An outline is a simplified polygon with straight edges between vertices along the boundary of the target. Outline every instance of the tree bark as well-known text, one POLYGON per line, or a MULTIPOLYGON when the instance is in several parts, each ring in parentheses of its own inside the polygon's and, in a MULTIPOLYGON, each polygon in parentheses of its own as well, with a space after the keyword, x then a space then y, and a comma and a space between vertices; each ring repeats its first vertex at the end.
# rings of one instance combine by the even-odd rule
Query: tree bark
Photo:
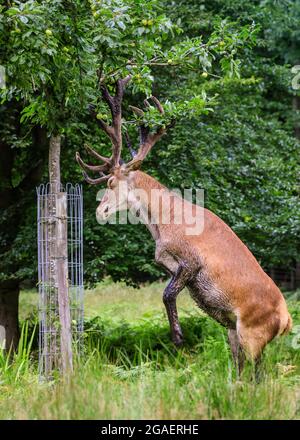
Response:
POLYGON ((52 287, 52 294, 57 296, 58 310, 60 326, 60 363, 63 373, 72 370, 72 342, 68 284, 68 269, 67 226, 67 194, 61 191, 60 160, 61 140, 61 136, 52 136, 50 140, 49 157, 49 173, 51 192, 49 202, 50 222, 48 226, 48 230, 50 243, 50 259, 49 263, 50 271, 50 284, 52 287))
POLYGON ((56 228, 56 245, 55 249, 56 257, 56 271, 58 291, 58 300, 60 324, 61 334, 60 333, 62 371, 65 372, 72 369, 72 344, 71 325, 69 299, 68 276, 68 264, 67 221, 67 194, 63 192, 57 193, 56 206, 56 213, 57 217, 56 228))
POLYGON ((5 349, 8 353, 11 349, 11 351, 15 351, 18 345, 19 337, 20 336, 19 331, 18 310, 19 300, 19 283, 14 281, 7 281, 0 284, 0 348, 5 349))
POLYGON ((52 135, 50 139, 49 150, 49 176, 50 184, 55 188, 55 192, 58 192, 60 188, 59 187, 61 181, 60 174, 60 162, 61 140, 61 136, 57 135, 57 136, 52 135))

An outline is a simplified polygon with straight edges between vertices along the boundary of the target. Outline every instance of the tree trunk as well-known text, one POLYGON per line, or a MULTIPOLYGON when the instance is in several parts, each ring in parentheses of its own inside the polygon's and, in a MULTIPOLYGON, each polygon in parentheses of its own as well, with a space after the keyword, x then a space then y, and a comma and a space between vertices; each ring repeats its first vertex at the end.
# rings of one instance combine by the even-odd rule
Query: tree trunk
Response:
MULTIPOLYGON (((57 296, 58 310, 60 327, 60 366, 64 373, 72 369, 72 342, 68 284, 68 263, 67 259, 68 255, 67 240, 67 194, 61 191, 60 164, 61 136, 52 136, 50 140, 49 157, 49 173, 51 192, 52 193, 49 200, 49 211, 51 220, 48 226, 50 259, 49 263, 50 271, 50 286, 52 286, 52 295, 57 296)), ((55 351, 59 347, 54 347, 55 351)))
POLYGON ((58 300, 60 324, 61 332, 60 336, 61 346, 61 353, 62 371, 65 372, 72 369, 72 344, 71 325, 69 299, 68 278, 68 259, 67 226, 67 194, 62 192, 57 194, 56 205, 56 214, 57 218, 56 227, 56 244, 55 248, 56 262, 56 271, 58 291, 58 300))
POLYGON ((5 351, 13 350, 13 351, 17 349, 19 338, 18 306, 19 302, 19 286, 18 282, 12 281, 7 281, 0 284, 0 348, 7 350, 5 351))
POLYGON ((52 192, 58 192, 60 188, 59 187, 61 179, 60 176, 60 162, 61 140, 61 136, 57 135, 59 136, 51 136, 50 140, 49 149, 49 178, 51 185, 55 188, 52 192))

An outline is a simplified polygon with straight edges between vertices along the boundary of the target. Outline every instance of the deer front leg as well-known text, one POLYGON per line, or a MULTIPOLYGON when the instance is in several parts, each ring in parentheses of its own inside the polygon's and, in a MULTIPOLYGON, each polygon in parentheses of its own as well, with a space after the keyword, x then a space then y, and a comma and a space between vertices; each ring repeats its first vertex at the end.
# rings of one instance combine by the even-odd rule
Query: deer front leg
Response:
POLYGON ((165 305, 170 325, 171 333, 172 340, 176 346, 182 345, 183 341, 183 336, 181 328, 179 322, 176 301, 177 296, 180 292, 185 286, 187 281, 191 275, 190 270, 182 263, 180 263, 176 272, 172 277, 163 294, 163 301, 165 305))

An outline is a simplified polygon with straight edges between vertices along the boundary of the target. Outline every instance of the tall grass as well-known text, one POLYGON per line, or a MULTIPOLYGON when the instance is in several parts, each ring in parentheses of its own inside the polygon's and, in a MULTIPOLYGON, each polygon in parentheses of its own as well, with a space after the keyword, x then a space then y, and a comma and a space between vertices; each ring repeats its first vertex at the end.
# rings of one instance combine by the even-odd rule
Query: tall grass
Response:
MULTIPOLYGON (((27 323, 23 327, 19 350, 12 360, 2 354, 0 358, 0 418, 35 419, 93 419, 110 418, 139 419, 147 418, 172 419, 292 419, 299 418, 300 372, 300 352, 292 346, 293 334, 275 341, 267 347, 263 361, 264 373, 261 383, 257 384, 251 380, 252 366, 248 365, 241 379, 237 378, 229 350, 225 330, 198 310, 187 297, 182 298, 179 312, 186 342, 182 349, 176 350, 170 342, 169 331, 160 296, 161 286, 156 284, 135 292, 122 285, 106 285, 87 295, 87 309, 97 310, 97 316, 92 312, 86 323, 84 356, 75 360, 75 371, 68 381, 58 379, 48 383, 39 383, 33 327, 27 323), (118 319, 116 309, 123 309, 118 319), (140 293, 143 300, 137 306, 140 293)), ((300 323, 300 304, 292 301, 290 307, 296 325, 300 323)))
POLYGON ((29 323, 29 321, 25 321, 21 327, 21 331, 20 338, 17 351, 15 352, 10 351, 10 352, 6 354, 5 351, 0 349, 0 383, 15 384, 19 382, 22 378, 27 376, 31 367, 31 358, 33 361, 33 356, 31 350, 36 331, 36 325, 32 328, 29 323))

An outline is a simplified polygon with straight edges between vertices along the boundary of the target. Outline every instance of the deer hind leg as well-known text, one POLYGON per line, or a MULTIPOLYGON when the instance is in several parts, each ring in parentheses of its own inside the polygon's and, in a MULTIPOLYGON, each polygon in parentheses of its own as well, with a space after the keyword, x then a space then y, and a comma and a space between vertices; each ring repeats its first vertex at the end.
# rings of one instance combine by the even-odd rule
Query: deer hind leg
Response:
POLYGON ((267 338, 266 334, 266 330, 264 327, 260 326, 252 328, 240 325, 238 331, 238 335, 240 343, 245 353, 247 358, 252 362, 254 370, 253 378, 257 383, 261 381, 262 375, 262 366, 261 361, 262 357, 262 353, 266 345, 274 337, 267 338))
POLYGON ((238 335, 236 329, 229 329, 228 332, 228 337, 229 343, 233 358, 238 374, 239 378, 240 376, 244 366, 245 356, 244 350, 243 349, 240 343, 238 335))
POLYGON ((177 309, 176 302, 177 295, 182 291, 191 275, 191 273, 188 267, 182 263, 180 263, 176 272, 172 277, 163 294, 163 301, 165 305, 170 325, 171 333, 172 340, 176 346, 182 345, 183 341, 183 336, 181 328, 179 322, 177 309))

